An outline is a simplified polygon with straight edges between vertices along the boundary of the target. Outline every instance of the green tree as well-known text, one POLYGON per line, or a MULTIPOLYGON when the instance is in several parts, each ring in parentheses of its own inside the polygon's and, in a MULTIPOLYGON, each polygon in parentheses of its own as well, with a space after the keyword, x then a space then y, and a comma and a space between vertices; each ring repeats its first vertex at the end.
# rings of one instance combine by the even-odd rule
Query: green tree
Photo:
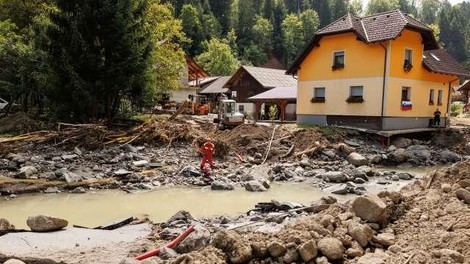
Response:
POLYGON ((328 0, 314 0, 312 4, 313 9, 316 11, 319 16, 320 22, 320 27, 323 27, 327 25, 332 22, 331 17, 331 11, 329 7, 328 0))
POLYGON ((110 0, 92 1, 70 0, 56 0, 60 13, 51 17, 55 27, 50 30, 51 46, 51 55, 54 59, 52 65, 57 74, 58 83, 56 88, 51 92, 52 105, 59 117, 64 119, 81 120, 104 117, 111 121, 117 112, 123 99, 127 99, 134 103, 143 103, 143 98, 156 86, 152 82, 152 67, 151 63, 152 51, 151 32, 148 28, 147 19, 149 8, 149 1, 143 0, 110 0))
POLYGON ((456 5, 452 7, 448 1, 444 1, 439 15, 439 23, 440 33, 439 38, 443 45, 446 50, 455 58, 460 62, 465 62, 468 58, 467 56, 468 52, 467 45, 464 34, 465 32, 464 20, 460 11, 460 7, 456 5))
POLYGON ((349 0, 329 0, 331 1, 330 5, 331 15, 333 20, 335 20, 347 14, 348 10, 348 4, 349 0))
POLYGON ((215 38, 203 44, 206 46, 206 51, 196 57, 195 58, 196 62, 198 63, 212 75, 219 76, 232 75, 239 66, 238 62, 234 56, 229 46, 221 41, 215 38))
POLYGON ((396 9, 398 8, 398 1, 396 0, 370 0, 367 6, 366 13, 368 15, 384 12, 396 9))
POLYGON ((353 14, 357 16, 362 16, 363 12, 363 8, 362 3, 360 0, 355 0, 351 1, 348 7, 348 9, 349 13, 353 14))
POLYGON ((399 8, 401 11, 414 17, 417 17, 418 13, 418 9, 417 9, 415 0, 398 0, 398 4, 399 8))
POLYGON ((155 86, 147 92, 148 96, 145 98, 153 99, 155 94, 161 90, 165 92, 174 89, 179 88, 181 84, 180 79, 180 73, 184 70, 185 62, 184 53, 177 43, 183 42, 184 43, 188 41, 183 32, 181 20, 175 19, 173 15, 173 7, 169 4, 161 4, 156 0, 152 0, 147 19, 153 45, 152 58, 152 65, 155 86))
POLYGON ((420 20, 423 22, 427 24, 433 24, 438 22, 438 16, 441 5, 440 0, 423 0, 421 1, 420 20))
POLYGON ((291 64, 291 63, 300 52, 301 49, 304 45, 304 36, 303 31, 302 22, 298 16, 291 14, 286 16, 286 17, 282 23, 282 27, 285 47, 287 50, 287 65, 291 64))
POLYGON ((302 24, 303 38, 303 42, 306 43, 311 40, 314 35, 316 32, 319 26, 320 22, 318 14, 313 10, 312 9, 308 9, 300 14, 300 20, 302 24))
POLYGON ((197 8, 189 4, 183 5, 179 19, 181 19, 182 23, 183 30, 185 34, 191 41, 188 43, 183 44, 183 48, 188 55, 193 56, 202 52, 202 48, 201 44, 204 39, 203 36, 203 29, 202 24, 200 19, 200 15, 197 8))
POLYGON ((271 51, 272 46, 272 42, 273 26, 269 20, 260 16, 257 16, 256 19, 255 23, 252 29, 253 39, 255 39, 257 43, 261 50, 265 52, 269 52, 270 49, 271 51))

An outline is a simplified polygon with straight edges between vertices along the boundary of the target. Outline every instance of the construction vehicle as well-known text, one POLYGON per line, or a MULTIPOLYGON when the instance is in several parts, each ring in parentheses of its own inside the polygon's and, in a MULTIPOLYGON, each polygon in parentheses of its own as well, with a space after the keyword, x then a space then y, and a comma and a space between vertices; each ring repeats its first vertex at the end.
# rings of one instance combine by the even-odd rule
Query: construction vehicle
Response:
POLYGON ((245 123, 245 116, 241 113, 237 111, 237 105, 235 101, 236 100, 227 99, 223 99, 219 101, 218 110, 218 114, 217 118, 214 119, 214 123, 218 123, 220 129, 231 128, 245 123))
POLYGON ((209 113, 210 109, 209 105, 205 96, 201 95, 188 95, 188 99, 192 100, 191 101, 190 108, 190 114, 197 115, 206 115, 209 113))

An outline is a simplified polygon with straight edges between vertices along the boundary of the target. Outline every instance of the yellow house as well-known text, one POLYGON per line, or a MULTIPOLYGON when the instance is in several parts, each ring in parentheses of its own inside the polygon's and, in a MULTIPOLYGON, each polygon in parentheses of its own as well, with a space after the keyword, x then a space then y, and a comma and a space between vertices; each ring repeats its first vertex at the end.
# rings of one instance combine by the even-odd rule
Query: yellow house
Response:
POLYGON ((454 85, 458 85, 460 77, 469 77, 470 73, 446 52, 439 47, 430 28, 398 10, 396 10, 360 18, 350 14, 319 30, 306 48, 287 71, 288 74, 297 75, 298 81, 297 116, 298 123, 303 124, 352 126, 382 131, 393 130, 425 128, 433 124, 434 113, 438 108, 441 113, 440 126, 445 126, 449 110, 450 91, 454 85))

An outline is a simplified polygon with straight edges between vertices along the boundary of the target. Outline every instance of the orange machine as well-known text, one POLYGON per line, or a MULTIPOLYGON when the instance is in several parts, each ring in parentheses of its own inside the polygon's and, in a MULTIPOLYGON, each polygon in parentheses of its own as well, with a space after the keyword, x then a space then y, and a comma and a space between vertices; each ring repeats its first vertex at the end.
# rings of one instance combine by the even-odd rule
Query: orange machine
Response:
POLYGON ((188 97, 191 101, 191 106, 190 104, 191 110, 191 114, 198 115, 206 115, 209 113, 210 109, 209 105, 205 96, 201 95, 189 95, 188 97))

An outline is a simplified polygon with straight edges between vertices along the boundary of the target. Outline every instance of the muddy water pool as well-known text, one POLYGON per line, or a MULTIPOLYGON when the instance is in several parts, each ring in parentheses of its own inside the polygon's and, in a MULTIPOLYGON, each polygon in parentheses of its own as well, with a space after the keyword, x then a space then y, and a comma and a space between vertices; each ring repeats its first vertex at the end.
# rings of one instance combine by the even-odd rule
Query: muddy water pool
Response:
MULTIPOLYGON (((268 202, 274 199, 281 202, 295 202, 307 205, 314 201, 318 201, 323 195, 331 195, 307 183, 277 183, 273 183, 267 192, 254 193, 238 188, 233 191, 211 191, 208 187, 202 188, 167 188, 144 192, 126 193, 120 190, 111 190, 91 192, 80 194, 63 193, 55 194, 40 194, 22 195, 10 200, 0 197, 0 218, 5 218, 18 228, 27 228, 26 219, 30 216, 42 214, 63 218, 69 221, 69 225, 78 225, 92 227, 103 225, 128 216, 133 216, 141 218, 146 217, 155 222, 163 222, 180 210, 187 210, 195 217, 209 217, 217 215, 233 215, 245 212, 253 208, 259 202, 268 202)), ((375 179, 364 185, 369 192, 374 193, 384 190, 397 190, 411 181, 392 182, 387 185, 377 185, 375 179)), ((419 177, 435 168, 428 167, 415 169, 385 168, 380 170, 392 170, 409 172, 419 177)), ((343 201, 353 198, 354 194, 345 196, 336 195, 339 201, 343 201)))

